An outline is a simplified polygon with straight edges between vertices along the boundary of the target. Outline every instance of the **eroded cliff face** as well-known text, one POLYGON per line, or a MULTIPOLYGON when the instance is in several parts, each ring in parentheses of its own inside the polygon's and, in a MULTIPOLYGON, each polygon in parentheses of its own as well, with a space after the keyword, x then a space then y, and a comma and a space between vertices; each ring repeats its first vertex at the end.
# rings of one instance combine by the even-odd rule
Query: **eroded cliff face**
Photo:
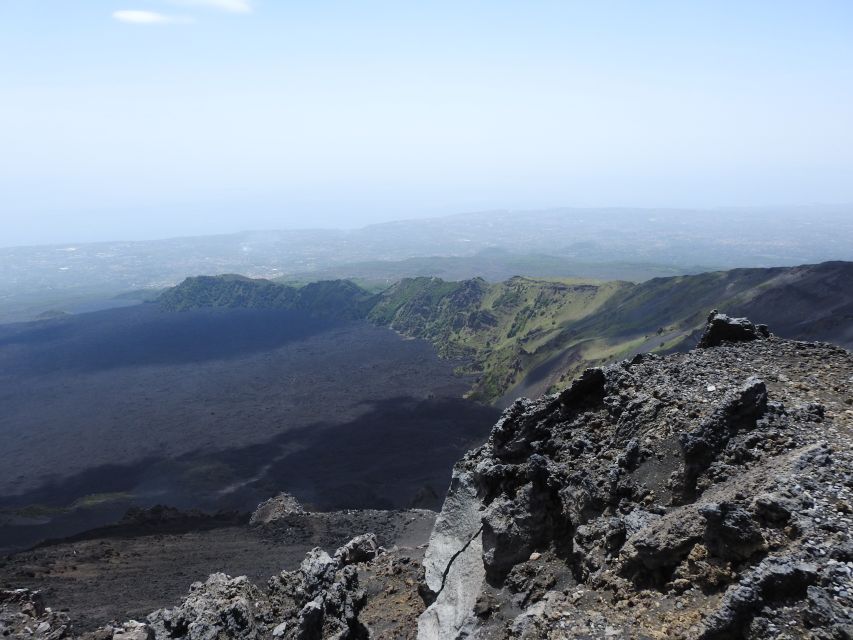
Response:
POLYGON ((426 552, 423 590, 430 605, 420 618, 419 639, 473 638, 629 637, 634 638, 853 638, 853 542, 850 537, 852 472, 850 435, 853 431, 853 356, 831 345, 778 340, 748 321, 712 314, 700 350, 667 357, 644 356, 586 373, 561 394, 516 402, 504 414, 485 445, 467 454, 455 467, 453 482, 426 552))

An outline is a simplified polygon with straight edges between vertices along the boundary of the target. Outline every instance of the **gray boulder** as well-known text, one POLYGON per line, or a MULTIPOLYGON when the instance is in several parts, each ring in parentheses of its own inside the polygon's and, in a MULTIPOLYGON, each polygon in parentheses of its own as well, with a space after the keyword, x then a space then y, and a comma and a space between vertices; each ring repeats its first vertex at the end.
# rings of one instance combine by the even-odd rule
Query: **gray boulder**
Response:
POLYGON ((222 573, 210 575, 207 581, 194 583, 190 588, 189 594, 181 604, 173 608, 161 609, 150 614, 147 620, 157 640, 176 638, 191 640, 212 640, 216 638, 232 638, 251 639, 261 637, 263 628, 259 628, 259 620, 269 613, 263 593, 249 582, 245 576, 232 578, 222 573))
POLYGON ((365 562, 372 560, 379 554, 380 548, 377 541, 376 535, 372 533, 357 536, 341 547, 337 549, 334 556, 339 565, 343 566, 365 562))
POLYGON ((303 514, 305 512, 302 506, 295 497, 288 493, 282 492, 276 496, 265 501, 258 505, 250 519, 250 524, 255 525, 268 523, 291 514, 303 514))

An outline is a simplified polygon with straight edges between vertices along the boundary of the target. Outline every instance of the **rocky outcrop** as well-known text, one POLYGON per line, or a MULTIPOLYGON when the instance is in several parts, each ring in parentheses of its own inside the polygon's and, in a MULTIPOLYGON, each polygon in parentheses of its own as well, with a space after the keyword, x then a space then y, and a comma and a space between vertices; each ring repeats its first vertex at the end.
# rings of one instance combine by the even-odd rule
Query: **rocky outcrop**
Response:
POLYGON ((179 639, 198 640, 209 638, 236 638, 248 640, 271 637, 283 640, 317 640, 328 638, 344 640, 366 637, 367 632, 357 617, 365 602, 365 594, 359 584, 357 564, 374 558, 380 550, 372 533, 357 537, 337 550, 333 557, 318 547, 309 552, 297 571, 284 571, 270 579, 265 590, 251 584, 246 577, 232 578, 224 574, 212 574, 206 582, 193 584, 186 599, 175 608, 158 610, 147 616, 147 622, 155 640, 179 639))
POLYGON ((0 590, 0 637, 23 638, 30 638, 34 640, 59 640, 69 637, 70 624, 67 615, 61 612, 56 612, 45 605, 41 592, 28 589, 15 589, 13 590, 0 590))
MULTIPOLYGON (((219 573, 195 584, 179 605, 83 635, 88 640, 300 639, 380 637, 424 639, 680 638, 694 640, 797 638, 836 640, 853 637, 853 354, 827 344, 784 341, 756 329, 758 336, 745 340, 719 339, 719 345, 665 357, 644 355, 604 368, 590 369, 561 393, 513 403, 495 426, 487 442, 458 461, 442 511, 434 524, 422 568, 412 548, 383 550, 373 534, 359 535, 329 554, 317 547, 310 551, 297 569, 276 574, 264 587, 219 573)), ((46 609, 37 591, 0 591, 0 636, 58 640, 78 637, 65 614, 46 609)), ((284 494, 260 506, 250 531, 271 535, 306 525, 309 515, 284 494)), ((156 518, 169 520, 172 512, 160 510, 156 518)), ((365 529, 347 520, 345 530, 365 529)))
POLYGON ((335 560, 339 565, 344 566, 370 561, 379 555, 381 549, 378 544, 375 534, 370 533, 357 536, 341 547, 335 552, 335 560))
POLYGON ((481 559, 483 550, 480 505, 476 484, 472 482, 472 476, 457 469, 454 472, 445 505, 435 524, 424 559, 424 579, 421 589, 425 601, 432 604, 419 620, 419 637, 440 637, 449 633, 460 635, 464 626, 470 623, 469 613, 474 605, 478 596, 478 589, 470 587, 480 585, 486 573, 481 559))
POLYGON ((767 326, 762 324, 756 325, 746 318, 733 318, 713 310, 709 316, 707 324, 698 344, 698 348, 706 348, 715 347, 727 342, 746 342, 769 337, 769 331, 767 326))
POLYGON ((268 586, 272 608, 277 614, 277 624, 272 630, 273 636, 289 640, 319 640, 323 638, 334 638, 340 640, 367 637, 367 632, 358 620, 358 614, 365 603, 365 593, 360 589, 357 569, 351 564, 346 564, 347 551, 339 549, 333 558, 317 547, 310 552, 297 572, 285 572, 271 579, 268 586))
POLYGON ((289 493, 283 492, 259 504, 250 518, 250 525, 265 524, 284 517, 291 514, 301 514, 305 513, 304 509, 297 499, 289 493))
POLYGON ((673 637, 692 638, 853 637, 853 570, 850 533, 853 468, 849 439, 853 434, 853 358, 849 352, 826 344, 788 342, 771 337, 765 327, 714 313, 709 320, 701 350, 665 357, 647 355, 586 373, 561 394, 514 402, 495 426, 488 441, 459 462, 427 550, 421 591, 429 606, 420 618, 419 639, 447 640, 456 638, 673 637))
MULTIPOLYGON (((81 635, 75 632, 67 614, 55 612, 46 607, 40 592, 23 589, 0 592, 0 637, 57 640, 76 638, 80 640, 254 640, 262 638, 285 640, 355 640, 368 637, 369 633, 358 617, 366 603, 366 595, 359 579, 359 571, 383 553, 374 534, 364 534, 354 538, 330 555, 318 547, 308 553, 298 569, 273 576, 265 587, 254 585, 245 576, 231 577, 223 573, 211 574, 206 581, 193 583, 187 595, 177 606, 155 610, 144 619, 111 624, 81 635)), ((413 572, 415 565, 408 557, 400 565, 413 572)))
POLYGON ((258 627, 269 613, 260 590, 243 577, 232 578, 221 573, 211 575, 205 582, 197 582, 192 585, 186 599, 177 607, 155 611, 146 618, 155 638, 185 638, 193 640, 210 637, 253 638, 259 635, 258 627))

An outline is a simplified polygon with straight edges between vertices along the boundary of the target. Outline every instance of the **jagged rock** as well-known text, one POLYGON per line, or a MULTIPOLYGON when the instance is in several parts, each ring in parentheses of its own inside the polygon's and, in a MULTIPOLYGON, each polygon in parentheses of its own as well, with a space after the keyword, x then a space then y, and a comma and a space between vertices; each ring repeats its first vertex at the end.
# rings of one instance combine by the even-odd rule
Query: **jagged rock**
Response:
POLYGON ((767 409, 767 389, 764 382, 751 376, 740 388, 726 395, 722 403, 709 418, 702 422, 698 429, 681 434, 679 440, 684 458, 684 474, 679 488, 682 500, 689 500, 696 496, 696 481, 700 474, 709 468, 730 441, 731 437, 740 431, 754 428, 758 420, 767 409))
POLYGON ((825 590, 815 586, 809 586, 807 589, 807 601, 808 605, 804 615, 804 619, 808 627, 833 626, 842 622, 844 617, 843 613, 835 603, 832 598, 825 590))
POLYGON ((424 559, 424 580, 421 590, 431 603, 418 622, 418 640, 454 638, 473 624, 471 613, 476 602, 485 576, 485 570, 482 560, 482 527, 478 489, 472 474, 458 467, 454 469, 450 487, 441 512, 436 521, 424 559))
POLYGON ((125 623, 113 631, 112 640, 153 640, 155 635, 151 627, 147 624, 132 620, 125 623))
POLYGON ((652 519, 629 538, 622 550, 620 572, 638 583, 652 583, 659 580, 659 571, 677 566, 701 538, 703 529, 695 514, 687 510, 681 510, 657 519, 652 519))
POLYGON ((320 548, 315 548, 308 552, 300 567, 306 591, 310 593, 314 593, 327 587, 331 584, 334 579, 336 572, 341 565, 337 559, 333 559, 330 555, 320 548))
POLYGON ((745 342, 769 337, 769 331, 766 325, 755 325, 746 318, 733 318, 713 310, 709 315, 706 326, 698 344, 698 348, 707 348, 719 346, 725 342, 745 342))
POLYGON ((564 391, 558 396, 560 402, 567 408, 576 408, 588 404, 594 404, 604 399, 606 378, 602 369, 598 368, 591 368, 584 371, 582 375, 578 378, 564 391))
POLYGON ((302 506, 294 496, 285 492, 281 492, 276 496, 265 501, 260 504, 251 515, 250 524, 254 525, 268 523, 291 514, 303 514, 305 512, 302 506))
POLYGON ((359 587, 358 571, 349 563, 353 558, 366 555, 376 540, 372 533, 354 539, 339 549, 333 557, 317 547, 308 553, 297 572, 283 572, 269 581, 269 590, 273 611, 294 617, 294 623, 281 630, 282 637, 288 640, 311 640, 323 638, 335 638, 342 640, 361 637, 366 633, 358 619, 358 614, 365 604, 365 592, 359 587))
POLYGON ((305 605, 300 611, 298 615, 297 631, 296 636, 299 640, 319 640, 322 638, 323 618, 323 603, 318 600, 312 600, 305 605))
POLYGON ((482 535, 483 557, 487 578, 491 584, 498 584, 516 564, 526 559, 541 543, 551 541, 560 533, 569 534, 558 494, 549 490, 547 463, 542 456, 534 454, 528 462, 528 477, 530 481, 517 489, 513 497, 502 496, 494 500, 482 513, 483 531, 482 535))
POLYGON ((185 638, 189 640, 206 640, 210 638, 238 638, 252 639, 260 636, 259 622, 268 612, 263 594, 244 576, 233 578, 221 573, 213 574, 204 582, 194 582, 186 599, 177 607, 158 610, 148 615, 147 620, 157 640, 169 638, 185 638))
POLYGON ((454 468, 453 481, 427 549, 423 591, 430 605, 419 620, 419 637, 425 640, 591 637, 772 638, 782 629, 792 638, 811 633, 817 640, 842 637, 853 607, 853 570, 849 565, 853 461, 848 440, 853 431, 845 403, 853 377, 853 355, 828 345, 782 341, 746 320, 714 316, 706 343, 731 342, 730 346, 662 357, 646 356, 587 372, 564 392, 535 400, 519 399, 504 412, 485 444, 467 454, 454 468), (808 376, 825 382, 794 383, 808 376))
POLYGON ((830 551, 830 558, 839 561, 848 563, 853 561, 853 540, 846 540, 834 546, 830 551))
POLYGON ((708 640, 733 637, 740 637, 744 628, 758 610, 770 603, 791 598, 801 598, 807 594, 807 587, 817 579, 817 566, 807 563, 795 562, 788 559, 770 558, 760 564, 737 584, 727 591, 720 606, 706 622, 699 640, 708 640))
POLYGON ((221 573, 213 574, 204 582, 193 583, 187 596, 178 606, 156 610, 147 616, 147 624, 130 620, 119 626, 105 627, 87 635, 86 640, 252 640, 269 637, 285 640, 354 640, 367 637, 367 632, 357 617, 365 603, 365 592, 360 586, 356 563, 375 558, 379 548, 374 534, 364 534, 355 538, 337 550, 334 557, 319 548, 312 549, 296 571, 284 571, 269 580, 266 591, 259 589, 244 576, 233 578, 221 573))
MULTIPOLYGON (((340 640, 363 637, 366 632, 358 622, 358 613, 365 604, 365 593, 359 589, 357 570, 351 566, 343 567, 340 571, 329 573, 329 566, 340 566, 332 560, 332 565, 325 563, 327 555, 318 562, 312 562, 310 569, 317 572, 305 576, 304 593, 315 596, 301 608, 297 616, 294 640, 317 640, 332 638, 340 640)), ((285 629, 284 637, 289 637, 285 629)))
POLYGON ((335 558, 341 566, 369 561, 376 557, 379 552, 379 546, 375 534, 369 533, 355 537, 345 545, 337 549, 335 553, 335 558))
POLYGON ((30 640, 59 640, 69 637, 70 631, 69 617, 64 612, 55 612, 45 606, 41 591, 26 589, 18 589, 8 590, 0 589, 0 638, 26 638, 30 640))
POLYGON ((43 597, 41 591, 26 589, 14 589, 12 590, 0 590, 0 603, 5 607, 14 607, 22 614, 33 618, 37 618, 45 613, 45 607, 43 597))
POLYGON ((777 524, 784 524, 789 520, 795 507, 789 500, 774 494, 763 494, 756 497, 753 503, 753 508, 759 518, 767 522, 777 524))
POLYGON ((765 547, 765 541, 758 525, 752 518, 749 512, 737 505, 725 502, 721 503, 708 503, 699 508, 699 512, 706 521, 704 540, 706 548, 718 557, 727 560, 744 560, 765 547))

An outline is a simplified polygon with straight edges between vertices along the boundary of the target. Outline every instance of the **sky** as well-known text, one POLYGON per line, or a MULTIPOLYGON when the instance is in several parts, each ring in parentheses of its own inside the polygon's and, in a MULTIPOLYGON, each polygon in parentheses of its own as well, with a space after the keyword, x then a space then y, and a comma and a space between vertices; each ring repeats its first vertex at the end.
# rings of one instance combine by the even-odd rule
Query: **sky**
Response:
POLYGON ((355 0, 0 0, 0 246, 114 239, 141 239, 271 228, 359 226, 380 221, 479 210, 590 206, 693 207, 853 203, 853 1, 574 2, 569 0, 431 0, 427 2, 355 0))

